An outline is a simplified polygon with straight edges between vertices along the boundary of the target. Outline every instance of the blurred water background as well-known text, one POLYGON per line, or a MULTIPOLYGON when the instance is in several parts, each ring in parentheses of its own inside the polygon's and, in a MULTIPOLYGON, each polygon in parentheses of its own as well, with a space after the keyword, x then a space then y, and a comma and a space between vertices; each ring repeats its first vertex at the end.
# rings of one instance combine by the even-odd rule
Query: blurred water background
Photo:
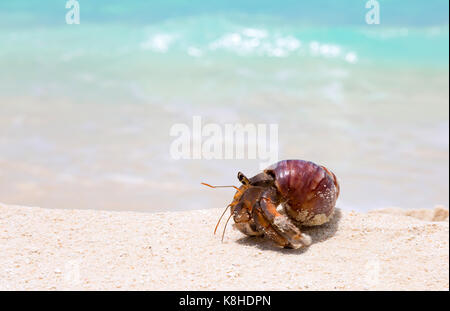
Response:
POLYGON ((199 185, 203 181, 215 184, 237 184, 236 174, 239 170, 250 176, 258 172, 258 160, 174 160, 168 151, 174 138, 168 135, 174 123, 192 124, 192 115, 201 116, 204 123, 279 123, 279 159, 297 158, 310 160, 325 165, 335 172, 341 183, 340 208, 366 210, 380 207, 425 208, 440 204, 448 206, 449 136, 449 54, 448 1, 380 1, 380 25, 367 25, 365 0, 329 1, 217 1, 195 0, 158 1, 80 0, 80 25, 66 25, 65 1, 14 0, 0 2, 0 202, 56 208, 77 208, 152 211, 225 207, 232 199, 233 191, 228 189, 213 190, 199 185))

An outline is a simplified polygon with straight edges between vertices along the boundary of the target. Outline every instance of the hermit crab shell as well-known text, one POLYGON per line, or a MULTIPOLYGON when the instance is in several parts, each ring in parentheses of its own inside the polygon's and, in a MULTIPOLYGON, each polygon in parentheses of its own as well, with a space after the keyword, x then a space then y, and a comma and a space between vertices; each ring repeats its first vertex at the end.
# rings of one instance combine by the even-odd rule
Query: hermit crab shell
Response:
POLYGON ((275 181, 275 185, 282 198, 282 204, 287 214, 293 219, 299 222, 303 225, 319 225, 327 222, 333 213, 336 201, 339 195, 339 185, 335 175, 326 168, 309 161, 299 160, 285 160, 268 167, 264 172, 274 177, 275 181))

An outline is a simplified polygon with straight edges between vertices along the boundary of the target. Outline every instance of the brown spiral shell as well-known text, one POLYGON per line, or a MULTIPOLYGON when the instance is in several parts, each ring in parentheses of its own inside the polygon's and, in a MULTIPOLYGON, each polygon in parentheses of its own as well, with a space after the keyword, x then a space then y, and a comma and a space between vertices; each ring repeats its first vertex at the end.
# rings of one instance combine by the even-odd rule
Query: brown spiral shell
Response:
POLYGON ((339 195, 339 185, 335 176, 331 171, 310 161, 298 160, 283 160, 267 168, 264 172, 275 177, 275 185, 281 196, 281 202, 289 216, 299 222, 305 225, 317 225, 326 222, 333 213, 336 201, 339 195))

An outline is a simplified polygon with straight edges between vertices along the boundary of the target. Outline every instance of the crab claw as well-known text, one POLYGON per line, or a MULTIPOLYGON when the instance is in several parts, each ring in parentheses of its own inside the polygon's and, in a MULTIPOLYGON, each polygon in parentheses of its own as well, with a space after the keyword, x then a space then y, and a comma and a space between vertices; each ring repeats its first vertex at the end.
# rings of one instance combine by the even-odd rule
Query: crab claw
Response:
POLYGON ((289 241, 289 247, 296 249, 302 247, 311 245, 311 237, 308 235, 301 232, 298 227, 294 225, 290 219, 284 215, 279 214, 273 218, 273 226, 276 230, 278 232, 289 241))
POLYGON ((269 231, 268 226, 275 232, 266 233, 268 237, 276 241, 277 244, 281 237, 285 242, 279 244, 294 249, 311 245, 311 237, 301 232, 299 228, 286 216, 281 214, 277 211, 276 206, 270 198, 264 193, 259 202, 259 206, 260 214, 257 218, 260 225, 262 225, 264 231, 269 231), (263 224, 267 222, 266 226, 263 224))

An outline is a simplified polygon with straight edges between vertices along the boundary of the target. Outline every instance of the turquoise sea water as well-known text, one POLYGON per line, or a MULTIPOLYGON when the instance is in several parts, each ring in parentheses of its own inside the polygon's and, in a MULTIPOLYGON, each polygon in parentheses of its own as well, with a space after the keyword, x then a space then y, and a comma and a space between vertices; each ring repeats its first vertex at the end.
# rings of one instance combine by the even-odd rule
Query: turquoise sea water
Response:
POLYGON ((438 203, 448 206, 448 59, 449 54, 448 1, 380 1, 380 25, 369 25, 365 23, 366 1, 144 1, 80 1, 80 25, 66 25, 65 1, 18 1, 0 2, 0 202, 43 206, 153 211, 157 210, 220 207, 231 201, 232 193, 222 190, 201 189, 200 181, 221 184, 237 183, 235 175, 239 170, 251 175, 258 171, 258 160, 174 160, 168 151, 173 138, 169 136, 170 127, 176 123, 191 124, 193 115, 201 116, 205 123, 277 123, 279 127, 279 158, 303 158, 327 165, 340 178, 342 193, 339 204, 342 208, 362 210, 386 206, 431 207, 438 203))

